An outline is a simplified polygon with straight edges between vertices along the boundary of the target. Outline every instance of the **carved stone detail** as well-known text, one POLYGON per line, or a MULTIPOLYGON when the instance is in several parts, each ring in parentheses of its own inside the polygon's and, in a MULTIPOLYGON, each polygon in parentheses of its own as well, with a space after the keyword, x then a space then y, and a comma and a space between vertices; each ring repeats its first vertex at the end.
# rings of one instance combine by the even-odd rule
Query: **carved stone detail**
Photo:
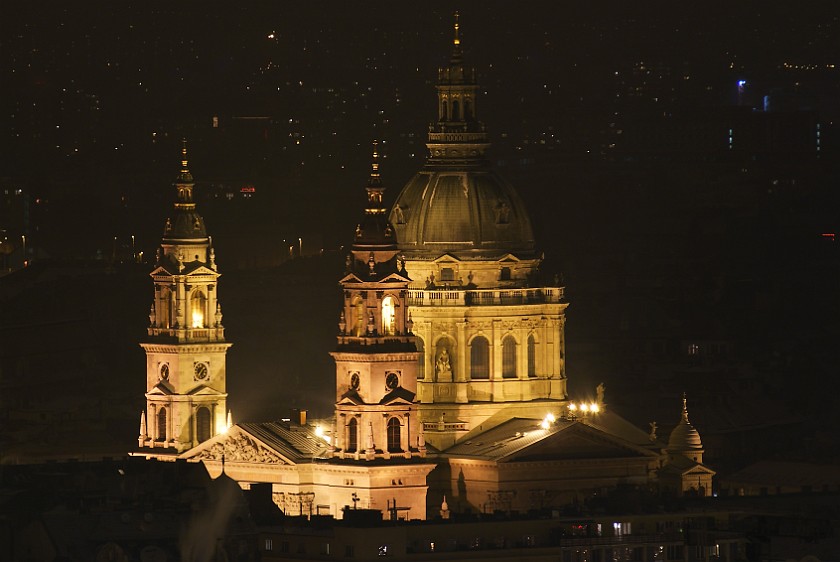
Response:
POLYGON ((229 462, 241 462, 271 464, 287 464, 281 457, 272 451, 256 442, 245 434, 238 434, 229 437, 222 442, 219 442, 197 454, 194 458, 201 460, 214 460, 221 461, 224 455, 225 460, 229 462))

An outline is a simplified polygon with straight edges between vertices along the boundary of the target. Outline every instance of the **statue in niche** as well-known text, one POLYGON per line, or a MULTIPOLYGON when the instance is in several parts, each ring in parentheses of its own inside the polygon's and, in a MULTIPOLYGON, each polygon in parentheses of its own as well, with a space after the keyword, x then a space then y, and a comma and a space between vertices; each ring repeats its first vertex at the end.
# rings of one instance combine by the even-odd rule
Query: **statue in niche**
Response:
POLYGON ((166 233, 170 232, 172 228, 171 219, 169 218, 166 219, 165 227, 165 231, 166 233))
POLYGON ((447 348, 443 347, 439 353, 436 362, 436 373, 438 377, 438 380, 442 380, 451 379, 452 374, 449 354, 447 348))
POLYGON ((404 212, 400 205, 395 205, 394 210, 394 216, 397 224, 405 224, 405 219, 404 212))
POLYGON ((495 209, 496 211, 496 224, 508 224, 510 216, 511 209, 505 200, 500 200, 495 209))

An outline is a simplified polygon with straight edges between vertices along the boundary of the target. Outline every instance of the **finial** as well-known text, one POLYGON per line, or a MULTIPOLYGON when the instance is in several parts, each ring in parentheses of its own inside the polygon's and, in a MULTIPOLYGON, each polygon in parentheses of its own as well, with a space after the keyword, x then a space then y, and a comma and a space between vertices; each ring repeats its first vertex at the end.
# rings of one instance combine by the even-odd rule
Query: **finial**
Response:
POLYGON ((456 11, 454 14, 454 34, 453 45, 457 48, 460 44, 460 40, 459 33, 460 28, 459 21, 459 12, 456 11))

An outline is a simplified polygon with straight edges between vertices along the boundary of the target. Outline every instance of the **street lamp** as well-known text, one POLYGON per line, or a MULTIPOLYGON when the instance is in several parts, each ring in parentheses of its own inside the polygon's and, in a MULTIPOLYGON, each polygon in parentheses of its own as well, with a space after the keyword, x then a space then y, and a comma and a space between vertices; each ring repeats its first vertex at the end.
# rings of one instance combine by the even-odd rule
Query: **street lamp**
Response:
POLYGON ((299 237, 299 257, 302 257, 302 238, 299 237))
POLYGON ((22 241, 23 257, 23 267, 27 267, 26 248, 26 237, 27 236, 23 235, 21 237, 22 241))

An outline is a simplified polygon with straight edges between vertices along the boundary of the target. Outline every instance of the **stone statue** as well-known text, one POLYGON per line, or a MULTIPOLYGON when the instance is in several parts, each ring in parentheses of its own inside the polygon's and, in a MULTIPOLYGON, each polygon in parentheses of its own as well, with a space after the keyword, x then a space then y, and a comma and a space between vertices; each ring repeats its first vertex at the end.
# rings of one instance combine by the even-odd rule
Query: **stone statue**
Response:
POLYGON ((602 382, 597 385, 596 390, 596 396, 597 396, 596 400, 599 405, 604 403, 605 386, 603 382, 602 382))
POLYGON ((649 438, 652 442, 656 441, 657 437, 657 430, 658 426, 656 421, 654 421, 649 423, 650 429, 649 438))
POLYGON ((394 208, 394 214, 396 221, 397 224, 405 224, 405 221, 403 209, 398 205, 397 204, 394 208))
POLYGON ((444 347, 439 354, 436 361, 436 372, 439 376, 442 375, 451 373, 451 369, 448 351, 444 347))

